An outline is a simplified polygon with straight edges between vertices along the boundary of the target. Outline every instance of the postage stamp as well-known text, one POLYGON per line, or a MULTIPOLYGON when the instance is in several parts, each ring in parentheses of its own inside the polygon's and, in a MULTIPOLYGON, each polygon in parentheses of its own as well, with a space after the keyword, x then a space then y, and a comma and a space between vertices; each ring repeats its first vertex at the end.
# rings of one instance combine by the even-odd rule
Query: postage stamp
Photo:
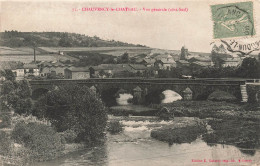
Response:
POLYGON ((256 34, 254 26, 253 6, 253 2, 249 1, 247 2, 241 2, 225 4, 212 5, 211 8, 212 15, 212 19, 214 23, 214 37, 215 39, 226 38, 238 37, 249 36, 253 36, 256 34))

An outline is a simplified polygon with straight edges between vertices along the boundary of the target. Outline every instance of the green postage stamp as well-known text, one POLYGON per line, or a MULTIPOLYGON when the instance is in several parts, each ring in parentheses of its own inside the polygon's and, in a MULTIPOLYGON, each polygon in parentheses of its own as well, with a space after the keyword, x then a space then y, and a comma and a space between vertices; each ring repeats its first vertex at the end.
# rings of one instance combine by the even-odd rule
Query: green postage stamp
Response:
POLYGON ((225 4, 213 5, 211 6, 212 18, 212 19, 214 23, 214 37, 215 39, 224 38, 231 38, 236 37, 251 36, 255 35, 254 21, 253 10, 253 2, 249 1, 250 2, 241 2, 225 4))

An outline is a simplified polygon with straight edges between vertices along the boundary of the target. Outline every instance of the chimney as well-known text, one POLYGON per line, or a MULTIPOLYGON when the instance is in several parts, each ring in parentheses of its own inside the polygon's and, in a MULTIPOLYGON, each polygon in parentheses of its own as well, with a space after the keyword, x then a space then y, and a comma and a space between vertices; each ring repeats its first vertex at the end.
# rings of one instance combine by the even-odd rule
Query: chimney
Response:
POLYGON ((36 57, 35 50, 35 46, 34 48, 34 63, 36 63, 36 57))

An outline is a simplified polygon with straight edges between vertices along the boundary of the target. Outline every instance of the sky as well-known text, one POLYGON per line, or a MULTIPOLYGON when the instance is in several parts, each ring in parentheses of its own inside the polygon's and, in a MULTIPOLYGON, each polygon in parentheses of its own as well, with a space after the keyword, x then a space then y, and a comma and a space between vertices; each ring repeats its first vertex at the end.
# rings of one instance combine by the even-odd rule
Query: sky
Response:
MULTIPOLYGON (((116 0, 112 1, 105 0, 105 2, 97 1, 72 1, 68 0, 44 1, 2 1, 0 3, 0 31, 11 30, 16 30, 24 32, 29 32, 33 31, 40 32, 44 31, 71 32, 93 36, 95 35, 103 39, 114 40, 136 44, 140 44, 155 48, 174 50, 179 50, 184 44, 190 51, 205 52, 210 52, 211 49, 210 44, 213 40, 213 24, 211 17, 210 5, 217 3, 214 1, 156 1, 141 0, 123 1, 116 0), (104 7, 121 8, 126 7, 139 9, 137 11, 133 11, 124 12, 120 11, 100 12, 74 11, 72 9, 81 9, 87 7, 104 7), (187 12, 179 12, 160 11, 154 12, 141 10, 144 8, 149 9, 171 9, 188 8, 187 12)), ((260 0, 255 0, 254 4, 256 27, 258 32, 260 20, 260 0)), ((227 3, 231 1, 218 1, 218 3, 227 3)))

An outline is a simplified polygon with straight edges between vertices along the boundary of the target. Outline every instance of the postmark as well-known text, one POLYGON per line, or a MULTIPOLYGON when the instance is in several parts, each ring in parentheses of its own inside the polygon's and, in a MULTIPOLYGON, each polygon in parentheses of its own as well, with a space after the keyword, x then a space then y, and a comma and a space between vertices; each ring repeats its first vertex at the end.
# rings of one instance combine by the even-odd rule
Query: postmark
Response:
POLYGON ((225 4, 213 5, 211 7, 212 17, 213 23, 214 21, 213 31, 214 37, 215 39, 232 38, 236 37, 253 36, 256 34, 254 26, 253 6, 253 2, 249 1, 247 2, 241 2, 225 4))

